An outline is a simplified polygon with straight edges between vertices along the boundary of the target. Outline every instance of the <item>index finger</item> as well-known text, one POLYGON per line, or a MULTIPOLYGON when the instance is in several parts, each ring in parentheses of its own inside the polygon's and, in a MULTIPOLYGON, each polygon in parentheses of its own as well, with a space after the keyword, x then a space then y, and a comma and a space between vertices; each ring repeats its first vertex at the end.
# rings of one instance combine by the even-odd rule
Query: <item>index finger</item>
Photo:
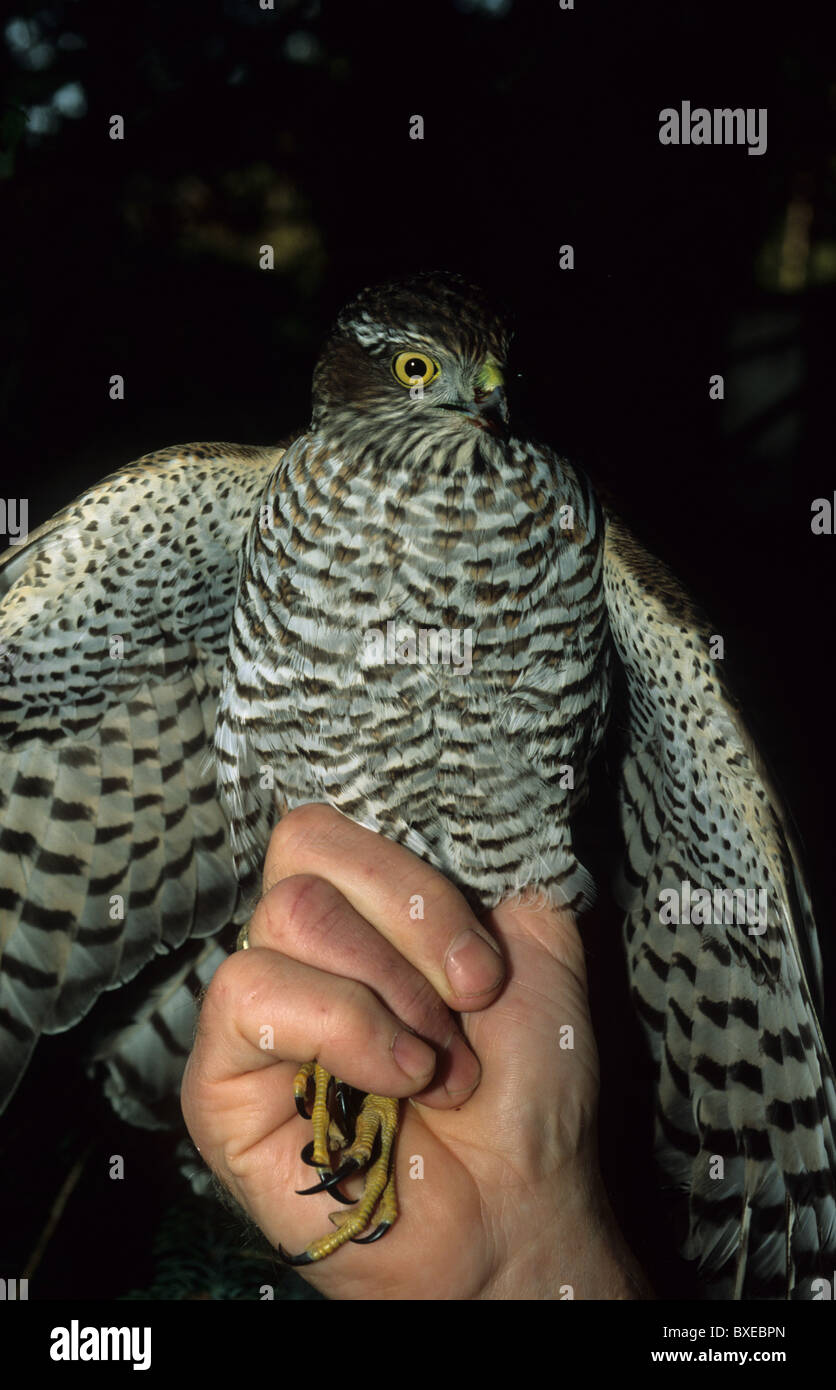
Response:
POLYGON ((505 966, 498 947, 457 889, 436 870, 401 845, 354 822, 327 805, 311 804, 295 808, 281 820, 272 835, 265 862, 264 881, 265 891, 287 876, 308 872, 332 882, 353 907, 429 980, 450 1008, 458 1012, 476 1011, 491 1003, 504 980, 505 966))

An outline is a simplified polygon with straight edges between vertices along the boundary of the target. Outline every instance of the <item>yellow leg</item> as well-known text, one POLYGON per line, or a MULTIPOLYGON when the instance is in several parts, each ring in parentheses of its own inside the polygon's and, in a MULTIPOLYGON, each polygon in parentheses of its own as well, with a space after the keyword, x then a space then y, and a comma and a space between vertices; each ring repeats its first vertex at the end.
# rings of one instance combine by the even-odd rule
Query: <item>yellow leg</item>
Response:
MULTIPOLYGON (((379 1137, 379 1154, 368 1170, 362 1197, 352 1212, 331 1214, 336 1230, 314 1241, 300 1255, 290 1256, 279 1246, 279 1254, 288 1264, 303 1265, 324 1259, 349 1241, 368 1243, 382 1237, 397 1218, 398 1210, 393 1163, 393 1153, 399 1115, 399 1101, 371 1094, 365 1097, 356 1125, 354 1138, 337 1171, 303 1194, 327 1190, 345 1202, 335 1188, 340 1180, 369 1165, 376 1141, 379 1137), (372 1234, 359 1239, 371 1224, 376 1212, 378 1219, 372 1234)), ((304 1086, 312 1073, 307 1070, 304 1086)), ((315 1142, 313 1162, 317 1165, 315 1142)))
POLYGON ((337 1089, 342 1084, 314 1062, 302 1064, 294 1080, 294 1093, 297 1109, 303 1119, 312 1119, 315 1139, 303 1151, 303 1160, 315 1167, 323 1178, 333 1174, 330 1158, 331 1151, 342 1151, 346 1146, 345 1136, 337 1121, 330 1115, 329 1103, 332 1078, 337 1089), (307 1096, 311 1077, 314 1081, 314 1100, 311 1114, 307 1109, 307 1096))

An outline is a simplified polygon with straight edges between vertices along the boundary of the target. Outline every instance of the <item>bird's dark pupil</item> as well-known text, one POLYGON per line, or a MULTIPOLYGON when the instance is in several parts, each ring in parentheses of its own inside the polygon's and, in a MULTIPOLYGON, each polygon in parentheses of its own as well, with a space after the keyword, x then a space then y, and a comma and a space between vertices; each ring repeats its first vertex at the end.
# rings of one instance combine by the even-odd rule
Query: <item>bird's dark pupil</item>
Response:
POLYGON ((408 360, 405 367, 406 376, 413 377, 417 376, 424 377, 426 370, 425 363, 419 359, 415 358, 408 360))

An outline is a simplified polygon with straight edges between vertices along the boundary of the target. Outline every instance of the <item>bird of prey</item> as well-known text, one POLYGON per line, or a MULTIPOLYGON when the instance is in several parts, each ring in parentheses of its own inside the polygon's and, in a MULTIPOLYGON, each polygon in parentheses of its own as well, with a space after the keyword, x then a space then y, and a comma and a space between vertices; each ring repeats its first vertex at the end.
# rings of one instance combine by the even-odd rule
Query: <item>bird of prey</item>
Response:
MULTIPOLYGON (((689 1219, 685 1250, 716 1297, 811 1297, 813 1278, 831 1273, 836 1252, 836 1090, 817 1015, 820 964, 811 907, 786 814, 728 687, 705 620, 666 568, 647 554, 569 460, 511 431, 503 381, 509 333, 484 294, 459 277, 439 272, 363 291, 340 315, 315 368, 311 425, 283 449, 199 444, 149 454, 90 489, 0 560, 4 684, 0 690, 0 1102, 14 1090, 40 1034, 70 1028, 102 994, 137 976, 159 952, 171 953, 121 1034, 105 1048, 111 1098, 128 1117, 150 1124, 190 1041, 175 1035, 171 1002, 206 980, 223 954, 217 935, 247 922, 272 825, 287 808, 322 801, 422 855, 484 909, 529 888, 582 915, 594 889, 573 848, 573 824, 614 704, 623 745, 619 774, 626 945, 632 993, 656 1065, 656 1143, 664 1179, 685 1194, 689 1219)), ((297 1075, 298 1104, 314 1089, 314 1139, 306 1155, 331 1191, 357 1165, 367 1168, 366 1192, 356 1211, 294 1259, 323 1259, 349 1239, 382 1232, 396 1215, 392 1153, 398 1105, 385 1097, 356 1097, 311 1061, 297 1075)))

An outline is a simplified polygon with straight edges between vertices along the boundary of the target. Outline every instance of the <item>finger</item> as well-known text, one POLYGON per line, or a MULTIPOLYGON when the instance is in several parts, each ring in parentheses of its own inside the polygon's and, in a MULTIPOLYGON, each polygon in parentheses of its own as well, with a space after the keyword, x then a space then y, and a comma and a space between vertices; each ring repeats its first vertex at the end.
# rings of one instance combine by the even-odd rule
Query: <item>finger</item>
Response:
POLYGON ((501 941, 509 961, 509 981, 504 991, 487 1012, 469 1015, 464 1023, 468 1038, 481 1058, 483 1081, 469 1105, 504 1106, 508 1096, 529 1095, 540 1116, 538 1123, 586 1133, 594 1122, 599 1077, 598 1056, 589 1010, 583 947, 573 914, 566 909, 506 901, 490 913, 488 920, 501 941))
POLYGON ((447 1005, 459 1012, 484 1008, 496 995, 504 979, 505 969, 501 954, 460 893, 441 874, 400 845, 357 824, 325 805, 308 805, 297 808, 284 817, 273 833, 265 862, 265 888, 293 874, 308 873, 330 880, 357 911, 427 978, 447 1005))
POLYGON ((576 980, 585 998, 587 987, 587 976, 584 949, 575 916, 570 909, 551 905, 544 895, 533 894, 528 897, 506 899, 490 912, 489 919, 492 925, 515 954, 522 948, 531 948, 543 956, 550 957, 555 966, 570 973, 576 980))
POLYGON ((210 1084, 222 1084, 262 1070, 278 1061, 298 1062, 315 1057, 324 1068, 361 1090, 397 1097, 411 1096, 428 1084, 435 1067, 435 1051, 426 1043, 412 1034, 364 984, 317 970, 262 948, 231 955, 215 972, 202 1007, 195 1050, 200 1052, 201 1079, 210 1084))
POLYGON ((424 1103, 432 1105, 458 1104, 478 1083, 480 1067, 451 1014, 431 984, 388 941, 357 913, 333 884, 310 875, 294 875, 277 883, 260 902, 248 927, 249 946, 268 948, 316 969, 362 982, 378 995, 394 1015, 435 1046, 438 1056, 433 1086, 421 1096, 424 1103))

